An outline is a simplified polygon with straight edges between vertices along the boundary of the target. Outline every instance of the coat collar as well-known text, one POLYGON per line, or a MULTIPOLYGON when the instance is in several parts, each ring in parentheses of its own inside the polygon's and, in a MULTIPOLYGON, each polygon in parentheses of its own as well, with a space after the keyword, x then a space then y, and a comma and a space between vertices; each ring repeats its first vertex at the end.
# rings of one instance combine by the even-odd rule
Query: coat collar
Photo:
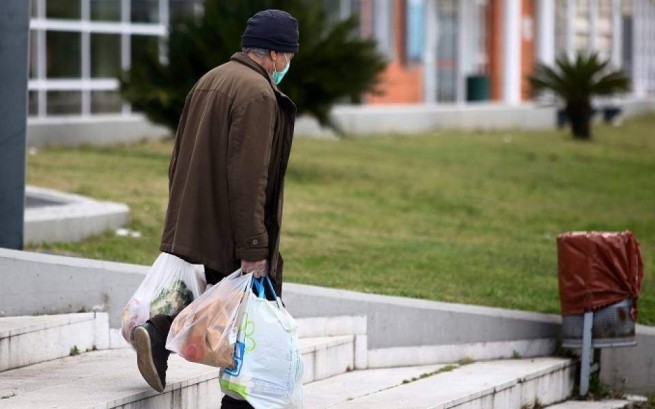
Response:
POLYGON ((231 60, 238 62, 254 70, 264 76, 274 89, 278 91, 277 85, 273 83, 269 75, 263 67, 249 57, 248 57, 246 53, 242 52, 237 52, 232 55, 231 60))
POLYGON ((288 96, 281 91, 278 87, 272 80, 269 75, 264 68, 249 57, 243 52, 237 52, 232 55, 231 60, 242 64, 254 70, 264 76, 267 80, 273 89, 276 94, 280 97, 289 102, 293 109, 293 110, 297 109, 295 105, 288 96))

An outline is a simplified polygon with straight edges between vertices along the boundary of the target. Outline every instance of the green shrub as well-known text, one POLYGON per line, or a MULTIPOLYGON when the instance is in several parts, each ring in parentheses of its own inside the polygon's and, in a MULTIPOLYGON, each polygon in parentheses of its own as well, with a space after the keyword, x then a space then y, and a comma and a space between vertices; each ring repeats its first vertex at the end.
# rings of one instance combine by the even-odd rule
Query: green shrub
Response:
POLYGON ((335 103, 343 101, 359 102, 362 95, 368 92, 377 92, 378 75, 386 65, 384 58, 376 51, 375 41, 358 37, 357 31, 359 24, 356 16, 333 23, 329 21, 323 2, 304 0, 255 0, 232 2, 221 0, 206 0, 202 17, 184 16, 171 23, 168 41, 168 62, 161 62, 156 46, 149 47, 138 60, 134 61, 131 69, 120 76, 122 96, 137 110, 143 111, 151 121, 165 126, 174 131, 181 113, 187 93, 201 76, 214 67, 228 61, 234 52, 240 51, 241 37, 248 18, 263 9, 274 8, 287 10, 299 20, 300 50, 293 60, 292 66, 280 88, 297 104, 299 114, 307 113, 315 117, 321 125, 335 127, 328 114, 335 103))

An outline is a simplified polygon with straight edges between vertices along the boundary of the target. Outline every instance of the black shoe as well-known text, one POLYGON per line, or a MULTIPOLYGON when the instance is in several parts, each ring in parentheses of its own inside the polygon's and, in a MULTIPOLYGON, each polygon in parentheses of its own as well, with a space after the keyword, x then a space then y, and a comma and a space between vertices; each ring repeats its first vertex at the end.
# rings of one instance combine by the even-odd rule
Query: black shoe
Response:
POLYGON ((153 325, 148 322, 135 328, 133 336, 134 344, 137 354, 137 362, 139 370, 144 379, 152 388, 159 392, 163 392, 166 384, 165 380, 167 367, 167 362, 170 352, 165 347, 165 343, 166 339, 162 337, 153 325))

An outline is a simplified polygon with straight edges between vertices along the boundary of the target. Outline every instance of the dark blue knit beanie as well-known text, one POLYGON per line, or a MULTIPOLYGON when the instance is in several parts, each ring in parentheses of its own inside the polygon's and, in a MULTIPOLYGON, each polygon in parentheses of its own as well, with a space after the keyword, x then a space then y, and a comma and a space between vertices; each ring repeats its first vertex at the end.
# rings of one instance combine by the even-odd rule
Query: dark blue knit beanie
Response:
POLYGON ((298 22, 295 18, 285 11, 273 9, 269 9, 257 13, 252 18, 248 19, 247 26, 242 37, 242 48, 259 48, 281 52, 292 53, 297 53, 299 49, 299 39, 298 22))

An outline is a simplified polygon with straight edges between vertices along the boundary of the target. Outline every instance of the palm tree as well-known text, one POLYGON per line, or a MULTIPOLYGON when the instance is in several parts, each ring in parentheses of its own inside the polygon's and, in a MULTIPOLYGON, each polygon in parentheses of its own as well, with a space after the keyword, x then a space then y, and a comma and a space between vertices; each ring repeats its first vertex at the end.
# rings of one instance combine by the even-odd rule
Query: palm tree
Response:
POLYGON ((572 60, 565 56, 558 57, 553 68, 541 63, 536 64, 533 74, 528 77, 534 90, 538 92, 543 90, 550 91, 563 100, 565 104, 564 111, 571 124, 573 137, 583 139, 591 139, 590 125, 592 112, 591 101, 594 96, 607 96, 617 93, 628 91, 630 87, 630 81, 623 70, 611 70, 609 60, 601 60, 597 53, 579 53, 572 60))

